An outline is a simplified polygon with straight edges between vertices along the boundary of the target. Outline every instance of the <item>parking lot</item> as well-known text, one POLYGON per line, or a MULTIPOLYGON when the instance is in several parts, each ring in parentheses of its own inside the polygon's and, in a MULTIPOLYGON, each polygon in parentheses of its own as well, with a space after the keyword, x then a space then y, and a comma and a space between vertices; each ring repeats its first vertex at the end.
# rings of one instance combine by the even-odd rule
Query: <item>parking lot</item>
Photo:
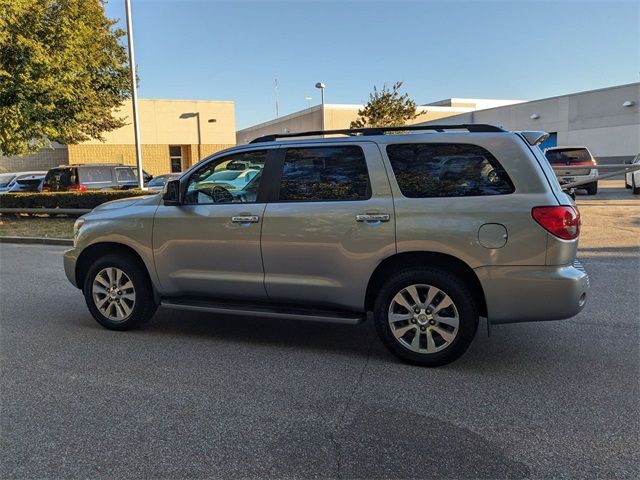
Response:
POLYGON ((483 323, 469 351, 456 363, 437 369, 426 369, 399 363, 379 342, 370 321, 355 327, 248 318, 243 319, 161 309, 143 330, 125 333, 104 330, 90 317, 81 294, 67 282, 61 266, 63 246, 0 244, 0 318, 1 388, 0 478, 185 478, 228 477, 321 478, 556 478, 560 477, 639 478, 638 440, 640 433, 640 330, 640 198, 625 190, 621 180, 602 181, 597 197, 577 196, 584 223, 579 256, 591 276, 591 294, 584 312, 571 320, 494 327, 489 338, 483 323))

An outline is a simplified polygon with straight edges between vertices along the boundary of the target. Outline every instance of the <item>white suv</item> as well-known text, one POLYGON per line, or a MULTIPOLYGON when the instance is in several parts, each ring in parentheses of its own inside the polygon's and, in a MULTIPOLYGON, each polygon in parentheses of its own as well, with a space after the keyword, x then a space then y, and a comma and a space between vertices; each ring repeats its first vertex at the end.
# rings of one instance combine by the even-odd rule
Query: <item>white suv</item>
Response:
MULTIPOLYGON (((632 188, 632 193, 636 195, 640 194, 640 170, 634 170, 636 171, 629 172, 625 174, 625 188, 632 188)), ((632 161, 631 164, 636 166, 640 164, 640 153, 638 153, 632 161)))

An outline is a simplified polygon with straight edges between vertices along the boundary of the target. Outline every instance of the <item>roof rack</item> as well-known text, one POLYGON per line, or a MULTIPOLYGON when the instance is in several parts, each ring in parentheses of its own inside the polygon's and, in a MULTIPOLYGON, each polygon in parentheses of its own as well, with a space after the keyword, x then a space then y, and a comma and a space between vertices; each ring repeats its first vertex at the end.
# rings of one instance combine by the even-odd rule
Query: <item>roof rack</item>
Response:
POLYGON ((507 132, 499 127, 487 124, 459 124, 455 125, 438 125, 416 126, 388 127, 381 127, 363 128, 313 131, 294 133, 272 134, 256 138, 248 143, 257 143, 270 142, 282 138, 289 138, 315 136, 343 134, 342 135, 354 136, 358 135, 365 136, 382 135, 388 132, 421 131, 431 130, 438 132, 443 132, 447 130, 456 130, 465 129, 470 132, 476 133, 481 132, 507 132))

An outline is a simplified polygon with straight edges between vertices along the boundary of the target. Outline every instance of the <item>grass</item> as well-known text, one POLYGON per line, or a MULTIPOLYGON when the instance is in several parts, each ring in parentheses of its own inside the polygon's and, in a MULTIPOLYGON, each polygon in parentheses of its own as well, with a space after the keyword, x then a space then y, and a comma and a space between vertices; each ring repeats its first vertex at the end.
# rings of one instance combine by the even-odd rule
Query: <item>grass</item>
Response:
POLYGON ((0 236, 36 237, 59 238, 69 239, 73 238, 73 225, 76 219, 69 217, 28 216, 7 215, 0 215, 0 236))

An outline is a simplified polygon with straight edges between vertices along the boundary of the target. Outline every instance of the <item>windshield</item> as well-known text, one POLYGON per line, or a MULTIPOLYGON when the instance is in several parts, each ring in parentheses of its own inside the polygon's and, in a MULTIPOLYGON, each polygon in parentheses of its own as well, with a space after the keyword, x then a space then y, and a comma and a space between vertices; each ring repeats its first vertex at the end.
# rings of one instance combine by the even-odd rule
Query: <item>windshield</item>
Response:
POLYGON ((228 181, 236 179, 242 172, 241 170, 228 170, 216 172, 209 176, 203 181, 228 181))
POLYGON ((567 164, 582 163, 591 163, 591 157, 587 149, 583 148, 579 148, 575 149, 571 149, 549 150, 544 154, 550 163, 563 163, 567 164))
POLYGON ((166 175, 160 175, 162 176, 157 176, 153 178, 150 182, 147 183, 147 186, 163 186, 170 177, 166 175))

